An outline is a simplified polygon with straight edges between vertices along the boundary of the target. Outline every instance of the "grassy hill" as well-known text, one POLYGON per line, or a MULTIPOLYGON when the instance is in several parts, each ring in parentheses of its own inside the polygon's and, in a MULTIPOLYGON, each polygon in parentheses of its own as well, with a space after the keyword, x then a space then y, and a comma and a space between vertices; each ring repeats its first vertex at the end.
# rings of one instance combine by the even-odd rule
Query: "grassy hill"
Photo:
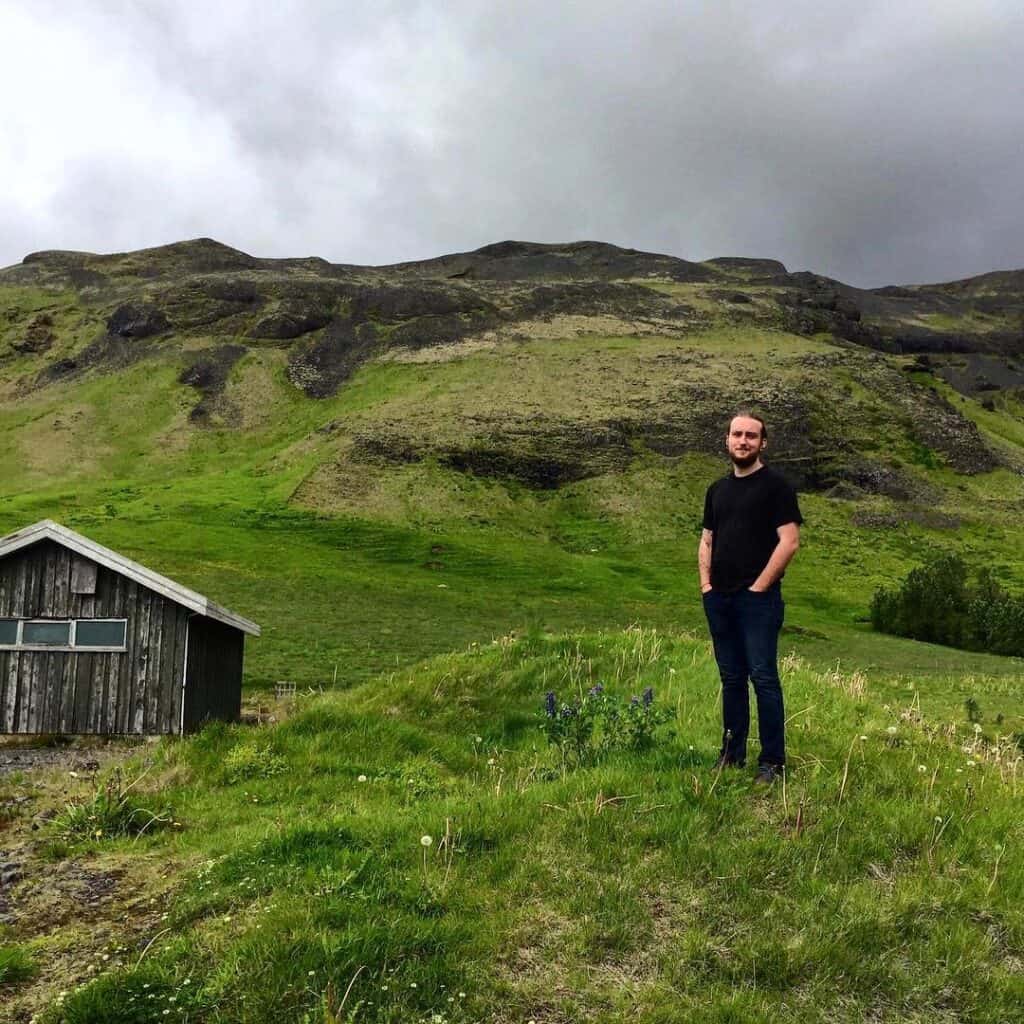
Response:
POLYGON ((89 835, 70 843, 51 828, 41 848, 53 880, 33 890, 40 937, 17 948, 49 970, 49 1000, 39 1020, 72 1024, 156 1021, 621 1021, 1006 1021, 1014 1019, 1024 993, 1019 749, 976 733, 969 724, 928 726, 911 697, 885 708, 871 699, 859 673, 817 672, 791 656, 784 664, 790 719, 791 772, 784 789, 754 795, 746 772, 713 770, 717 712, 713 662, 703 639, 635 630, 501 641, 434 659, 385 679, 305 700, 276 728, 211 727, 196 739, 157 747, 138 803, 167 821, 136 839, 89 835), (612 753, 591 767, 564 764, 535 727, 546 689, 565 700, 597 683, 626 698, 650 685, 671 716, 648 751, 612 753), (68 891, 75 863, 88 865, 94 879, 129 873, 111 901, 70 921, 43 894, 68 891))
MULTIPOLYGON (((259 261, 210 241, 114 256, 43 252, 0 274, 0 530, 51 515, 261 620, 267 631, 249 655, 249 684, 355 679, 533 622, 557 629, 645 623, 692 626, 700 623, 691 572, 703 488, 721 471, 722 415, 739 403, 762 406, 772 424, 772 459, 802 485, 810 529, 789 586, 793 623, 826 636, 805 653, 826 661, 852 652, 869 595, 933 549, 952 549, 998 565, 1011 589, 1024 585, 1015 508, 1021 497, 1024 431, 1019 392, 1011 386, 959 394, 922 355, 887 354, 912 327, 937 349, 956 344, 1013 372, 1017 356, 998 349, 1019 316, 1019 281, 1012 274, 973 288, 903 289, 909 298, 861 292, 766 261, 722 260, 699 264, 588 243, 563 248, 517 243, 395 268, 336 267, 316 260, 259 261), (934 310, 975 324, 974 342, 921 327, 934 310)), ((925 651, 909 657, 915 667, 959 670, 961 659, 925 651)), ((899 672, 903 656, 883 662, 899 672)))
POLYGON ((211 730, 190 742, 158 744, 139 790, 182 824, 129 840, 70 841, 31 832, 29 811, 62 806, 66 782, 4 781, 9 844, 62 876, 86 864, 121 879, 99 921, 20 915, 0 950, 0 979, 24 1016, 47 1005, 52 1021, 140 1020, 151 993, 188 1021, 346 1020, 409 1020, 435 1012, 453 1020, 1007 1020, 1021 993, 1020 862, 1015 843, 1019 751, 1003 738, 1024 730, 1021 662, 873 635, 865 622, 871 594, 938 550, 993 567, 1008 590, 1024 591, 1023 283, 1019 271, 926 288, 859 290, 765 260, 722 259, 699 264, 590 242, 558 247, 516 242, 389 269, 253 258, 206 239, 125 255, 42 253, 0 273, 0 532, 53 517, 260 622, 264 634, 247 648, 247 692, 254 700, 280 679, 326 690, 276 728, 211 730), (723 471, 724 416, 754 403, 769 417, 772 462, 800 485, 805 544, 787 576, 787 692, 796 768, 786 793, 752 800, 746 780, 712 773, 716 708, 694 571, 703 489, 723 471), (599 680, 632 693, 649 684, 673 710, 673 731, 651 750, 567 773, 532 728, 545 690, 569 691, 599 680), (85 981, 87 961, 121 966, 54 1007, 55 993, 85 981), (230 756, 256 765, 243 783, 222 774, 230 756), (967 720, 966 700, 980 706, 980 735, 967 720))

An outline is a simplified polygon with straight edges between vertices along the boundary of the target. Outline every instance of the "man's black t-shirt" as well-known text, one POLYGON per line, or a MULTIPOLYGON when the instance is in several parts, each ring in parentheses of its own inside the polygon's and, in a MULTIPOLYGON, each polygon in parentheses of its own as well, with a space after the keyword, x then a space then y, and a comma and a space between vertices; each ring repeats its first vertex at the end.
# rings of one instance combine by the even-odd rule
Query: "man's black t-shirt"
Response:
POLYGON ((712 588, 724 592, 733 592, 750 586, 758 577, 770 558, 778 542, 777 528, 787 523, 803 523, 794 489, 781 475, 766 465, 750 475, 739 477, 731 473, 712 484, 708 489, 705 500, 703 527, 713 532, 711 571, 712 588))

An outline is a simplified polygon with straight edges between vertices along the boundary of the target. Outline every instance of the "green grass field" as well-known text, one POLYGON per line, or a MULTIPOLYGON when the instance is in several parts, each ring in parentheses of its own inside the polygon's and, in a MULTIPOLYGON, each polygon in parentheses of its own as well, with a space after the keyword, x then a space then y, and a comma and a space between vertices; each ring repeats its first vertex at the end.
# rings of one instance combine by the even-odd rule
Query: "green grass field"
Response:
MULTIPOLYGON (((138 840, 86 841, 76 855, 130 858, 152 877, 157 901, 140 909, 156 938, 144 959, 115 939, 97 949, 99 974, 42 1014, 46 1022, 220 1021, 730 1021, 1011 1021, 1024 998, 1020 792, 1021 752, 962 722, 942 728, 922 722, 913 699, 881 706, 858 673, 820 673, 790 657, 785 663, 792 770, 784 788, 757 794, 746 771, 713 771, 717 735, 714 666, 703 639, 638 630, 501 640, 338 693, 303 699, 284 723, 265 729, 215 727, 186 742, 164 741, 155 753, 154 781, 175 822, 138 840), (565 697, 598 682, 625 696, 650 685, 673 715, 652 749, 576 770, 565 768, 536 727, 546 689, 565 697)), ((58 841, 50 856, 69 856, 58 841)))

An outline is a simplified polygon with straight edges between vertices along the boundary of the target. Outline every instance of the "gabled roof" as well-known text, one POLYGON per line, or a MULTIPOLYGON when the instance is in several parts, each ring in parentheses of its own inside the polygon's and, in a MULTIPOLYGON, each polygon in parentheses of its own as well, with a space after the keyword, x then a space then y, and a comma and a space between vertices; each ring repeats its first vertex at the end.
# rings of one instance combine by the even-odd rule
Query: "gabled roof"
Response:
POLYGON ((43 520, 33 525, 0 538, 0 558, 43 540, 51 540, 178 603, 196 613, 221 622, 254 636, 260 636, 260 627, 249 620, 215 604, 205 597, 51 520, 43 520))

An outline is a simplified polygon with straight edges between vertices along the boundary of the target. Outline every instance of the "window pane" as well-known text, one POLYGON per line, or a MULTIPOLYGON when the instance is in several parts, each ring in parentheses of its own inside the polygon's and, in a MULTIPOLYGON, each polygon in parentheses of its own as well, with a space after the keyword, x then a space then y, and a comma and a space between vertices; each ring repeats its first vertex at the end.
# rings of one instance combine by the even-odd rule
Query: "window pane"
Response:
POLYGON ((48 621, 50 622, 25 622, 23 628, 23 644, 28 645, 44 645, 65 646, 69 644, 70 623, 66 621, 60 622, 48 621))
POLYGON ((76 647, 120 647, 125 645, 126 623, 121 620, 78 620, 76 627, 76 647))
POLYGON ((14 619, 0 619, 0 644, 8 645, 13 645, 16 641, 18 620, 14 619))

